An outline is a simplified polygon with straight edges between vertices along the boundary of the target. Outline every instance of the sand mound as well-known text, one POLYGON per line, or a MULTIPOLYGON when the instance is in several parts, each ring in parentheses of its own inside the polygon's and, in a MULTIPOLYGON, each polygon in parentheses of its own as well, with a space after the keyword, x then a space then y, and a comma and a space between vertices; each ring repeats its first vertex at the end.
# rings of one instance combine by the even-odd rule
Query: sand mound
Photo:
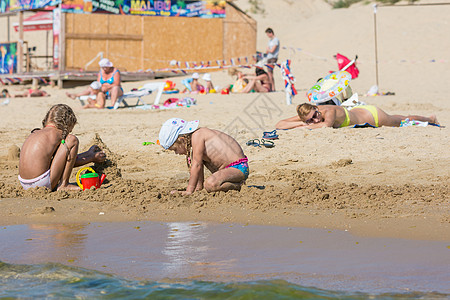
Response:
POLYGON ((122 178, 122 174, 120 169, 117 165, 117 161, 121 158, 118 155, 111 151, 103 141, 98 133, 96 133, 95 136, 90 143, 90 145, 96 145, 100 147, 105 153, 107 158, 104 163, 95 163, 93 168, 97 173, 102 174, 107 174, 107 178, 106 178, 104 183, 120 180, 122 178))
POLYGON ((377 185, 363 186, 356 184, 333 184, 319 180, 321 177, 318 173, 283 170, 274 170, 263 176, 251 176, 247 186, 243 186, 241 192, 234 191, 209 194, 204 191, 196 193, 189 197, 185 197, 178 194, 170 194, 170 190, 177 188, 177 184, 171 186, 159 180, 148 180, 144 183, 133 180, 116 179, 113 183, 107 184, 98 190, 51 192, 44 188, 38 188, 25 191, 18 185, 10 185, 0 184, 0 198, 10 198, 15 197, 36 198, 59 201, 70 198, 75 198, 88 201, 101 202, 115 207, 120 206, 128 210, 145 211, 149 205, 156 205, 160 208, 169 210, 182 207, 198 209, 207 208, 216 208, 226 205, 263 212, 272 209, 284 210, 286 214, 297 209, 340 210, 346 213, 351 218, 378 216, 382 215, 387 218, 405 215, 420 215, 424 213, 424 208, 430 205, 437 206, 442 205, 448 200, 449 185, 413 186, 408 185, 394 186, 381 186, 377 185))
POLYGON ((20 148, 16 145, 11 145, 8 150, 7 160, 8 159, 10 161, 18 160, 20 156, 20 148))

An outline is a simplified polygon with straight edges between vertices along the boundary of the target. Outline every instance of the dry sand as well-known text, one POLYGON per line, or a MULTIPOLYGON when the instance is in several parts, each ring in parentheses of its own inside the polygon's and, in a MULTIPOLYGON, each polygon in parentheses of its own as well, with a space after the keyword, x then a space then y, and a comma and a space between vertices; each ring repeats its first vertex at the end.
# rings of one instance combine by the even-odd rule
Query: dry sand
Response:
MULTIPOLYGON (((265 50, 267 40, 264 31, 267 26, 272 27, 284 46, 303 50, 281 49, 280 58, 292 58, 292 70, 296 77, 299 94, 291 106, 286 106, 284 93, 236 95, 195 95, 198 105, 188 108, 160 111, 132 109, 106 110, 82 110, 79 103, 65 97, 65 92, 82 88, 61 90, 45 86, 51 98, 13 99, 9 105, 0 107, 0 221, 2 225, 27 223, 121 221, 138 220, 235 222, 256 224, 347 229, 358 235, 400 237, 416 239, 450 240, 449 196, 450 160, 449 140, 450 108, 447 92, 450 75, 450 55, 447 50, 450 45, 449 6, 379 8, 377 17, 380 87, 382 92, 395 92, 396 96, 362 97, 362 101, 378 106, 389 113, 435 115, 446 128, 428 127, 391 128, 292 130, 279 132, 280 138, 273 149, 248 147, 244 144, 248 139, 260 138, 263 131, 272 130, 277 120, 295 115, 295 105, 306 101, 305 92, 319 78, 338 67, 332 56, 338 52, 348 56, 359 55, 360 77, 352 82, 353 90, 362 96, 375 82, 373 11, 370 5, 358 5, 349 9, 332 10, 324 2, 308 0, 301 4, 293 1, 264 1, 266 16, 254 16, 258 21, 258 50, 265 50), (100 190, 80 192, 48 192, 44 189, 24 192, 18 182, 18 150, 31 129, 39 126, 48 108, 55 103, 69 103, 77 113, 79 123, 74 130, 84 150, 94 143, 103 147, 109 156, 108 165, 96 167, 105 171, 108 180, 100 190), (189 176, 184 157, 165 151, 157 145, 142 146, 142 142, 156 141, 160 126, 169 117, 200 120, 201 125, 230 133, 239 141, 250 161, 250 177, 241 192, 213 193, 200 192, 188 197, 170 195, 171 190, 185 188, 189 176)), ((212 74, 214 84, 222 86, 232 82, 224 70, 212 74)), ((124 83, 125 91, 145 83, 124 83)), ((279 91, 283 83, 276 69, 276 86, 279 91)), ((170 97, 182 97, 186 95, 164 95, 162 101, 170 97)), ((178 88, 182 78, 175 78, 178 88)), ((20 87, 14 86, 10 90, 19 91, 20 87)), ((236 1, 245 9, 244 1, 236 1)))

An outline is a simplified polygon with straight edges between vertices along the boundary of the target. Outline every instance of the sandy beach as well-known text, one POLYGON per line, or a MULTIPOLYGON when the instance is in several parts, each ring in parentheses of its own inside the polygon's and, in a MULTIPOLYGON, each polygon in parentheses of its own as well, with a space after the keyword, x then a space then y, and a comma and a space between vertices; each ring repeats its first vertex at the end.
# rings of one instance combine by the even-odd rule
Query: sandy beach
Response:
MULTIPOLYGON (((78 102, 65 96, 66 92, 80 91, 83 87, 64 89, 42 87, 52 96, 37 98, 17 98, 0 108, 0 224, 71 223, 141 221, 182 221, 229 222, 245 224, 345 229, 357 235, 376 237, 398 237, 412 239, 450 241, 450 134, 450 104, 446 90, 449 84, 450 70, 448 6, 410 7, 380 7, 377 15, 379 74, 380 91, 396 93, 390 96, 367 97, 363 96, 376 81, 372 6, 362 4, 346 9, 332 10, 326 2, 309 0, 307 5, 292 1, 264 1, 266 15, 252 15, 258 22, 258 49, 264 52, 268 40, 264 33, 266 27, 272 27, 281 42, 280 61, 290 58, 298 92, 291 106, 286 105, 279 68, 274 70, 277 92, 265 94, 163 95, 161 102, 172 97, 194 97, 198 105, 168 110, 145 110, 137 108, 112 110, 83 110, 78 102), (95 167, 106 174, 107 180, 98 191, 50 192, 44 189, 23 191, 17 179, 19 149, 31 130, 39 126, 48 109, 55 103, 68 103, 77 114, 78 123, 73 132, 80 140, 81 150, 86 150, 95 143, 104 149, 108 157, 107 164, 95 167), (338 68, 333 57, 337 52, 352 58, 358 54, 360 76, 350 84, 362 101, 379 107, 391 114, 435 115, 443 127, 369 128, 354 128, 280 131, 274 148, 246 147, 246 140, 262 137, 263 131, 272 131, 277 121, 294 115, 296 105, 307 101, 305 94, 318 78, 338 68), (164 150, 158 145, 143 146, 143 142, 156 142, 161 124, 171 116, 200 121, 200 125, 229 133, 239 142, 249 159, 250 175, 241 192, 215 193, 198 192, 189 197, 169 194, 171 190, 186 187, 189 176, 184 157, 164 150)), ((224 86, 232 82, 225 69, 211 73, 214 85, 224 86)), ((142 86, 146 81, 123 83, 124 91, 142 86)), ((183 76, 171 79, 180 89, 183 76)), ((8 87, 14 94, 24 87, 15 85, 8 87)), ((247 1, 236 1, 244 10, 247 1)), ((155 96, 149 96, 147 102, 151 103, 155 96)))

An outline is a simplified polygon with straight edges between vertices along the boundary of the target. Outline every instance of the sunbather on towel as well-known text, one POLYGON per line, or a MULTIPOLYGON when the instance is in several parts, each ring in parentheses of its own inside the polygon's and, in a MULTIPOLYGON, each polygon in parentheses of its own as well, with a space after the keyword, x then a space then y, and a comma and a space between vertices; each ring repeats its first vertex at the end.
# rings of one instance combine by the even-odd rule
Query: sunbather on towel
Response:
POLYGON ((360 124, 368 123, 376 127, 386 126, 399 127, 402 120, 407 119, 439 124, 435 115, 428 117, 413 115, 404 116, 402 115, 390 115, 379 108, 371 105, 358 106, 351 109, 347 109, 341 106, 329 105, 322 105, 318 106, 307 103, 304 103, 297 106, 297 115, 293 117, 279 121, 276 125, 276 129, 289 129, 301 127, 311 129, 325 127, 332 127, 337 128, 360 124))
POLYGON ((93 162, 100 162, 104 161, 106 157, 104 152, 97 146, 92 146, 88 151, 78 154, 78 149, 79 143, 78 138, 70 133, 78 121, 73 111, 68 105, 62 104, 58 104, 51 107, 42 122, 43 129, 35 128, 25 141, 21 149, 19 165, 19 180, 24 189, 39 187, 45 187, 51 190, 72 189, 79 190, 78 186, 73 184, 69 184, 69 178, 73 168, 82 165, 93 162))
POLYGON ((77 97, 84 96, 91 96, 93 97, 87 99, 88 103, 82 107, 85 108, 100 108, 101 106, 97 103, 97 99, 96 99, 101 89, 101 83, 97 81, 93 81, 88 88, 78 93, 70 93, 66 92, 66 95, 72 99, 76 99, 77 97))
POLYGON ((10 95, 11 98, 34 97, 48 97, 51 95, 46 92, 46 91, 40 89, 42 88, 38 87, 33 87, 30 89, 28 89, 24 92, 20 94, 10 95))
POLYGON ((163 124, 159 134, 159 140, 162 147, 167 150, 171 150, 180 155, 186 155, 187 163, 190 170, 190 177, 188 185, 185 191, 181 191, 183 195, 189 195, 204 188, 209 192, 235 190, 239 190, 249 175, 248 160, 239 144, 231 136, 219 131, 207 128, 199 128, 199 121, 195 121, 187 122, 183 119, 173 118, 168 120, 163 124), (212 175, 204 181, 204 165, 211 171, 212 175))

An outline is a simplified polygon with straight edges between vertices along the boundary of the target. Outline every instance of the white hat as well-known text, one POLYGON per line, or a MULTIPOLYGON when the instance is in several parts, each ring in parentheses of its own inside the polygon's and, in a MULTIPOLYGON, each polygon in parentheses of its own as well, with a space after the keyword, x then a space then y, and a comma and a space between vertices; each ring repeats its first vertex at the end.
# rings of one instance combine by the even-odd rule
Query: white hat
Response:
POLYGON ((192 75, 192 79, 199 79, 199 74, 197 73, 193 73, 192 75))
POLYGON ((160 145, 166 150, 172 146, 176 141, 178 139, 179 135, 191 133, 197 129, 199 125, 199 120, 191 121, 188 122, 182 119, 178 118, 171 118, 163 124, 159 133, 159 137, 160 145))
POLYGON ((93 81, 90 85, 91 88, 95 90, 97 90, 101 89, 101 85, 100 82, 96 81, 93 81))
POLYGON ((108 59, 106 58, 104 58, 100 60, 99 65, 101 67, 113 67, 113 63, 108 59))
POLYGON ((207 81, 211 81, 211 75, 209 73, 205 73, 202 78, 203 80, 207 81))

